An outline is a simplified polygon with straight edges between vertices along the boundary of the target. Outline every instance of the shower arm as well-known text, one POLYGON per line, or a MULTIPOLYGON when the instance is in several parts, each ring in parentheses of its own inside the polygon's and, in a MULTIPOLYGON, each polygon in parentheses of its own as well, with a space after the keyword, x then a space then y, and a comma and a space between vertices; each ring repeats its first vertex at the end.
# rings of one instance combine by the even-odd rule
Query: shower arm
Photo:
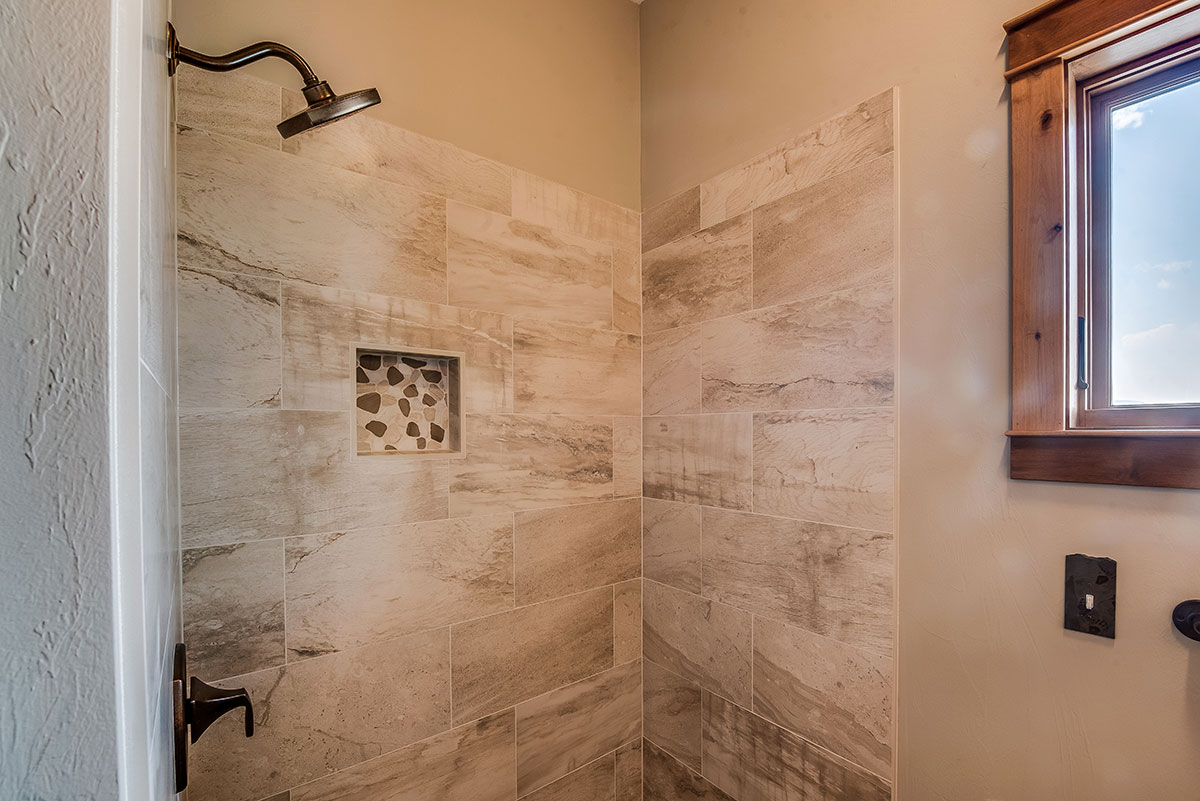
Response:
POLYGON ((277 57, 291 64, 303 77, 306 89, 323 83, 302 57, 292 49, 282 44, 268 41, 259 42, 220 56, 207 55, 181 46, 175 33, 173 26, 168 25, 168 48, 169 74, 174 76, 178 63, 184 63, 210 71, 223 72, 235 70, 268 57, 277 57))

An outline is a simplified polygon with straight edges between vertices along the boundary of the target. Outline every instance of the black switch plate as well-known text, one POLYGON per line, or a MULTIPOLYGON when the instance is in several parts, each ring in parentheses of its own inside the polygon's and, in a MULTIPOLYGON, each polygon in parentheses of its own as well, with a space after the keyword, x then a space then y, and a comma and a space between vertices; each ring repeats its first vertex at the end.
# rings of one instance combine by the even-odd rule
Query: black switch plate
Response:
POLYGON ((1116 590, 1116 561, 1109 558, 1088 556, 1083 554, 1071 554, 1066 557, 1064 608, 1064 628, 1115 640, 1116 590))

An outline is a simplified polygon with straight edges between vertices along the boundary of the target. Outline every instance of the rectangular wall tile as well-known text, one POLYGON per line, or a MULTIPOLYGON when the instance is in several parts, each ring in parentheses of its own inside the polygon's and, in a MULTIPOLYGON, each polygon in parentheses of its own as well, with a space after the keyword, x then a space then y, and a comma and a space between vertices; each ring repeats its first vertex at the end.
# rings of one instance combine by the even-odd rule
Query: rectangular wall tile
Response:
POLYGON ((261 542, 183 550, 182 557, 184 635, 191 671, 211 681, 284 664, 284 599, 283 544, 280 540, 261 542))
POLYGON ((614 433, 614 493, 616 497, 640 497, 642 493, 642 417, 613 417, 614 433))
POLYGON ((702 327, 703 403, 705 411, 769 411, 789 409, 885 406, 893 403, 895 363, 893 320, 893 283, 882 283, 836 293, 809 300, 762 309, 705 323, 702 327))
POLYGON ((895 439, 894 412, 890 409, 850 409, 842 410, 755 414, 754 426, 754 510, 759 513, 885 531, 893 530, 895 439))
POLYGON ((522 801, 613 801, 616 787, 615 782, 616 757, 615 752, 603 756, 577 769, 563 777, 529 794, 522 797, 522 801))
POLYGON ((752 493, 751 455, 752 439, 752 415, 725 414, 646 418, 644 422, 643 441, 643 469, 644 495, 651 498, 738 509, 750 509, 752 493))
POLYGON ((240 725, 214 725, 192 749, 189 798, 198 801, 253 801, 389 752, 447 729, 450 723, 449 650, 448 630, 442 629, 238 677, 220 684, 231 687, 244 686, 254 701, 255 737, 246 739, 240 725))
POLYGON ((352 532, 293 537, 286 540, 288 649, 294 659, 355 647, 513 608, 513 536, 511 515, 503 515, 445 520, 352 532))
POLYGON ((642 657, 642 582, 639 577, 614 585, 614 663, 620 665, 642 657))
POLYGON ((281 359, 280 284, 278 280, 193 269, 183 265, 178 272, 178 297, 179 403, 182 408, 279 408, 281 393, 281 359))
POLYGON ((436 798, 440 801, 511 801, 513 794, 511 783, 497 781, 498 776, 511 776, 515 738, 514 715, 510 709, 440 734, 292 790, 292 801, 425 801, 436 798))
POLYGON ((502 509, 523 510, 610 499, 613 493, 613 436, 611 418, 552 415, 466 415, 466 456, 452 462, 451 516, 465 516, 493 513, 502 509))
POLYGON ((694 324, 649 334, 643 338, 643 414, 650 415, 691 414, 702 411, 701 350, 701 325, 694 324))
POLYGON ((690 770, 647 740, 644 744, 644 801, 736 801, 698 774, 690 770))
POLYGON ((513 183, 513 216, 551 228, 572 233, 594 241, 636 246, 640 238, 639 214, 616 204, 521 170, 514 170, 513 183))
POLYGON ((751 696, 751 617, 747 612, 650 581, 644 581, 643 644, 645 658, 682 676, 733 699, 749 705, 751 696))
POLYGON ((886 155, 759 208, 754 213, 754 307, 759 308, 868 284, 892 280, 896 273, 893 156, 886 155))
POLYGON ((889 89, 758 157, 724 172, 701 184, 701 225, 706 227, 811 185, 821 180, 893 151, 893 92, 889 89))
POLYGON ((890 534, 712 509, 703 509, 704 596, 777 620, 780 620, 873 652, 891 655, 893 640, 893 542, 890 534))
POLYGON ((783 798, 816 798, 829 801, 889 801, 892 790, 886 781, 836 756, 712 693, 704 692, 704 736, 703 753, 705 777, 740 801, 759 801, 783 798))
POLYGON ((178 137, 178 193, 179 261, 192 267, 262 275, 437 302, 445 301, 446 283, 444 200, 406 188, 230 138, 185 129, 178 137))
POLYGON ((236 138, 279 151, 282 140, 274 126, 282 119, 280 111, 281 86, 241 74, 218 74, 194 68, 178 70, 176 77, 176 121, 178 125, 236 138))
POLYGON ((697 185, 674 196, 644 211, 642 217, 642 251, 649 251, 700 230, 700 187, 697 185))
POLYGON ((513 332, 514 386, 514 410, 519 413, 626 415, 640 415, 641 402, 637 392, 641 375, 641 339, 635 335, 535 321, 516 321, 513 332))
POLYGON ((448 474, 445 459, 425 458, 417 460, 357 457, 350 412, 249 411, 185 414, 180 418, 180 464, 182 495, 182 535, 185 548, 445 518, 448 510, 448 474))
POLYGON ((498 413, 512 410, 512 320, 497 314, 347 290, 289 284, 283 289, 283 379, 285 408, 345 410, 354 394, 353 348, 357 345, 415 351, 426 349, 464 354, 463 402, 468 412, 498 413))
POLYGON ((517 747, 517 792, 520 796, 563 776, 576 768, 616 749, 641 734, 641 664, 635 661, 517 705, 516 710, 517 747))
POLYGON ((612 327, 612 249, 611 245, 451 201, 447 205, 447 248, 450 304, 525 317, 602 328, 612 327))
POLYGON ((454 714, 455 722, 470 720, 576 681, 611 667, 613 663, 613 594, 609 586, 595 590, 455 625, 452 630, 454 714))
POLYGON ((516 602, 522 606, 637 577, 640 573, 641 536, 640 531, 640 499, 619 500, 515 513, 516 564, 516 602))
POLYGON ((644 664, 644 729, 646 738, 695 771, 701 771, 701 686, 648 660, 644 664))
POLYGON ((613 245, 613 325, 617 330, 637 334, 642 333, 642 322, 641 305, 642 298, 641 281, 641 254, 636 246, 624 245, 613 245))
POLYGON ((640 737, 618 749, 616 753, 615 801, 642 801, 643 772, 642 768, 643 758, 643 749, 640 737))
POLYGON ((837 641, 759 617, 754 623, 754 712, 801 734, 805 738, 880 776, 891 776, 892 681, 893 667, 891 658, 861 651, 837 641))
POLYGON ((748 310, 752 303, 752 225, 751 216, 747 214, 659 247, 642 255, 644 332, 648 333, 748 310))
POLYGON ((702 557, 701 510, 699 506, 645 498, 643 502, 643 573, 646 578, 696 594, 701 593, 701 561, 702 557))

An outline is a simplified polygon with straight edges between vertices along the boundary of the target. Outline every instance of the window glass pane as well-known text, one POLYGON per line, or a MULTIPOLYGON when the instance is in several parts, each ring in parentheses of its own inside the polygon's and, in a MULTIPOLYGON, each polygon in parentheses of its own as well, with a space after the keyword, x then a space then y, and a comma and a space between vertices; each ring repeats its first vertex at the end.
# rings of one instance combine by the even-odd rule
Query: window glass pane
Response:
POLYGON ((1118 405, 1200 403, 1200 80, 1111 112, 1112 170, 1112 403, 1118 405))

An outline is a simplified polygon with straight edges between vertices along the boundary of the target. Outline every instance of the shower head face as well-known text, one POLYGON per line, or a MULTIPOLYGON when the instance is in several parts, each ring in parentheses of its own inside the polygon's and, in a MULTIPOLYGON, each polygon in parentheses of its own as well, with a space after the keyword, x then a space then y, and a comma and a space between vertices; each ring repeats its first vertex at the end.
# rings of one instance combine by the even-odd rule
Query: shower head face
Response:
POLYGON ((286 139, 306 131, 317 128, 347 117, 360 111, 380 103, 381 99, 377 90, 372 88, 341 95, 334 94, 325 81, 302 90, 309 105, 303 110, 279 123, 277 129, 282 137, 286 139))

